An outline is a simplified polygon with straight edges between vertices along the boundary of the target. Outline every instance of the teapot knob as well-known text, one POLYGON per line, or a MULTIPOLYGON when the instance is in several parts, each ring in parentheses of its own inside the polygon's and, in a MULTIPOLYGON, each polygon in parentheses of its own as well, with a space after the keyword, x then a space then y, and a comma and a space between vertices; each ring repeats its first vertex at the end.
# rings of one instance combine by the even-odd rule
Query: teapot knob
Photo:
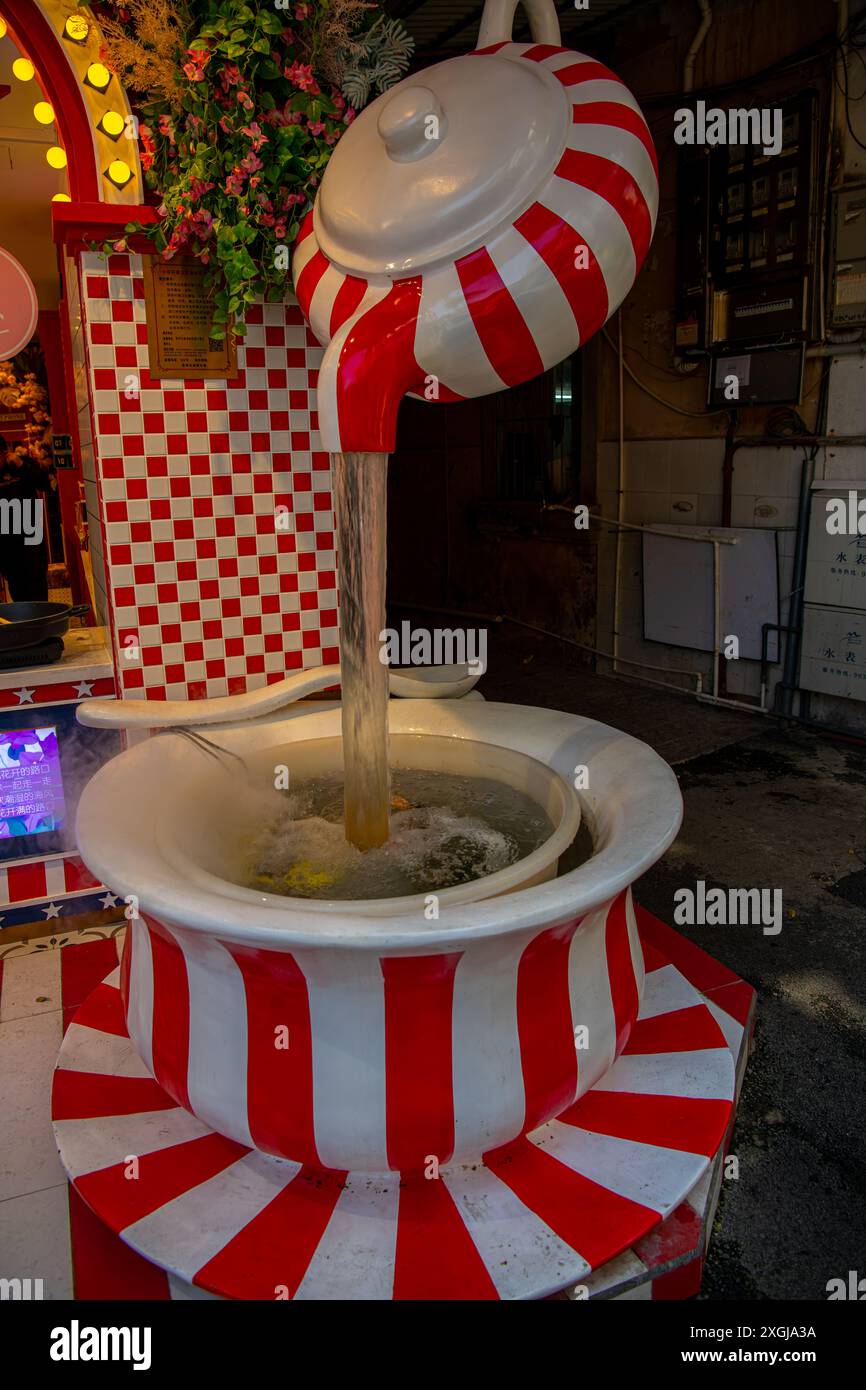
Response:
POLYGON ((385 144, 388 155, 397 162, 412 162, 424 157, 438 146, 447 129, 447 119, 436 94, 426 86, 412 85, 397 90, 381 111, 377 124, 378 131, 385 144))

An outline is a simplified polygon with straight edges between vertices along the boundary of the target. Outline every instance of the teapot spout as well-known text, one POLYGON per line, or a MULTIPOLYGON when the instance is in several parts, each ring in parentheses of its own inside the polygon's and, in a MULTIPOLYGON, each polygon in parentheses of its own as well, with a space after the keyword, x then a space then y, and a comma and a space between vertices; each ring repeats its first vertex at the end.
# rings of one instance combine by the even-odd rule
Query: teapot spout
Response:
POLYGON ((335 331, 327 346, 319 372, 317 391, 320 433, 323 447, 330 452, 393 452, 396 444, 397 415, 401 398, 409 391, 424 391, 425 376, 415 357, 414 348, 422 282, 418 277, 395 282, 384 287, 369 286, 354 313, 335 331))

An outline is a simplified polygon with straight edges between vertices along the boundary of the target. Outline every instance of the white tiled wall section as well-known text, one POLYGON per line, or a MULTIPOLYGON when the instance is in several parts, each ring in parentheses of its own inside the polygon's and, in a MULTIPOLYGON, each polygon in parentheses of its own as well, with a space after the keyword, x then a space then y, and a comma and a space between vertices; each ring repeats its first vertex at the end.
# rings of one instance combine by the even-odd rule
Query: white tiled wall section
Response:
MULTIPOLYGON (((682 440, 627 441, 624 480, 624 521, 634 524, 721 525, 724 440, 682 440)), ((802 448, 782 447, 739 449, 734 456, 731 521, 734 526, 770 528, 778 532, 781 621, 786 621, 791 581, 795 531, 803 454, 802 448)), ((623 533, 620 599, 620 656, 668 669, 703 674, 705 689, 711 689, 712 655, 644 640, 640 533, 623 533)), ((612 651, 615 554, 615 532, 602 529, 599 550, 598 648, 612 651)), ((615 518, 618 444, 609 442, 599 445, 599 501, 603 515, 615 518)), ((760 662, 741 660, 726 663, 727 689, 731 695, 760 694, 760 662)), ((671 673, 671 682, 685 689, 694 689, 694 679, 671 673)), ((781 674, 780 665, 770 669, 771 687, 781 674)), ((645 671, 664 679, 663 673, 645 671)), ((639 668, 626 668, 639 675, 639 668)))

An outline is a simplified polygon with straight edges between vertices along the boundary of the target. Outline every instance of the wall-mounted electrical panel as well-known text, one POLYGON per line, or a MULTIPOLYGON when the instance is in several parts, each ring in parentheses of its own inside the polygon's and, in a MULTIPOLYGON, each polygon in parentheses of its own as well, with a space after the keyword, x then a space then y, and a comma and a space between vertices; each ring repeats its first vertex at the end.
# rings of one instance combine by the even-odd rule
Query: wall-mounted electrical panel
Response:
POLYGON ((801 400, 806 346, 805 342, 738 347, 712 357, 709 376, 707 401, 710 406, 724 408, 738 404, 742 406, 784 404, 801 400), (729 387, 732 376, 737 378, 736 396, 732 399, 729 387))
POLYGON ((819 94, 808 90, 782 103, 767 103, 781 109, 781 141, 778 153, 765 154, 763 145, 728 145, 684 149, 680 160, 678 196, 678 301, 675 343, 680 352, 709 351, 718 356, 740 347, 803 342, 817 335, 815 281, 819 181, 817 169, 819 94))
POLYGON ((846 329, 866 326, 866 185, 840 188, 833 196, 830 272, 829 321, 833 328, 846 329))

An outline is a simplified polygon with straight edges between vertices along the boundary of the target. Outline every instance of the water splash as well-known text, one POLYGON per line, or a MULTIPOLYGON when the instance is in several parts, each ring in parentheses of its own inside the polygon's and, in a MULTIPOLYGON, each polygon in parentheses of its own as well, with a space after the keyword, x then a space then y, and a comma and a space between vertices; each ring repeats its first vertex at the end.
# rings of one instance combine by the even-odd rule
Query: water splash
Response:
POLYGON ((434 892, 486 877, 533 853, 554 831, 548 816, 524 792, 494 780, 443 773, 396 769, 392 777, 395 800, 387 843, 363 853, 346 839, 343 832, 343 778, 338 774, 323 774, 308 782, 296 783, 273 817, 258 828, 246 851, 239 881, 252 888, 289 896, 348 901, 434 892))

